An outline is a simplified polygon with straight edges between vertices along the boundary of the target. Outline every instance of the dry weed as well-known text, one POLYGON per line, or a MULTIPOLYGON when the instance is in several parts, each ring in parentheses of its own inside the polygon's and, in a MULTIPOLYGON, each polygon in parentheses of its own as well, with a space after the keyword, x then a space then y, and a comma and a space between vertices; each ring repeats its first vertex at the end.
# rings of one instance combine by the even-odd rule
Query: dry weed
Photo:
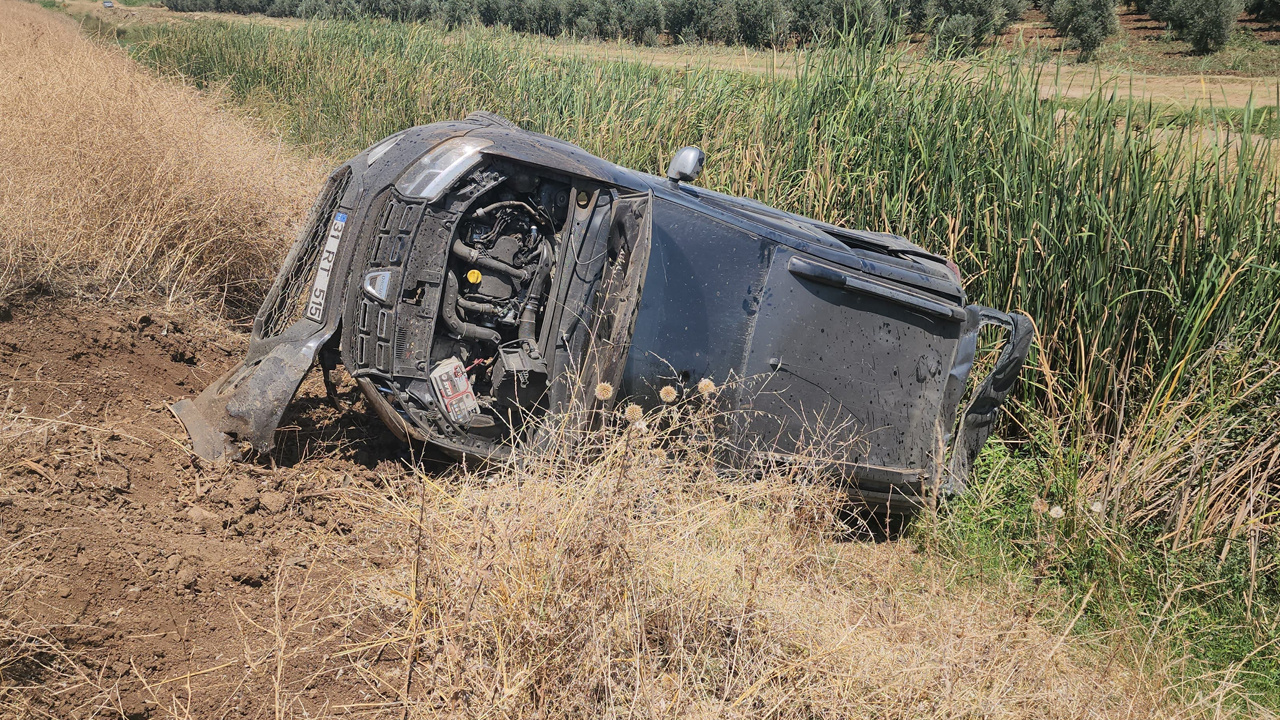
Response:
POLYGON ((1193 379, 1186 394, 1160 393, 1136 412, 1137 419, 1113 438, 1099 437, 1081 479, 1081 498, 1093 506, 1081 516, 1098 523, 1121 523, 1134 527, 1164 527, 1164 537, 1175 548, 1221 545, 1220 558, 1225 559, 1235 539, 1245 536, 1253 548, 1252 574, 1272 569, 1257 566, 1258 543, 1275 530, 1280 513, 1280 436, 1273 431, 1280 419, 1280 365, 1254 347, 1241 347, 1224 342, 1189 365, 1185 372, 1193 379))
POLYGON ((79 292, 99 300, 155 291, 172 301, 201 297, 243 312, 258 302, 295 223, 302 217, 322 175, 318 167, 291 156, 280 143, 269 141, 249 123, 222 111, 190 90, 147 75, 119 51, 81 37, 73 20, 25 3, 5 0, 0 1, 0 56, 5 57, 5 87, 0 102, 0 301, 25 291, 79 292))
POLYGON ((720 472, 706 453, 715 441, 682 432, 704 424, 651 417, 594 435, 568 459, 555 450, 443 478, 416 473, 388 479, 385 489, 348 492, 363 540, 359 564, 352 576, 363 619, 354 627, 375 628, 346 651, 374 678, 386 710, 408 702, 408 717, 886 717, 1054 718, 1171 716, 1148 687, 1119 668, 1091 667, 1077 640, 1047 632, 1032 619, 1034 608, 1013 590, 956 586, 946 568, 903 543, 863 544, 838 533, 835 492, 818 481, 819 465, 785 466, 749 473, 720 472))

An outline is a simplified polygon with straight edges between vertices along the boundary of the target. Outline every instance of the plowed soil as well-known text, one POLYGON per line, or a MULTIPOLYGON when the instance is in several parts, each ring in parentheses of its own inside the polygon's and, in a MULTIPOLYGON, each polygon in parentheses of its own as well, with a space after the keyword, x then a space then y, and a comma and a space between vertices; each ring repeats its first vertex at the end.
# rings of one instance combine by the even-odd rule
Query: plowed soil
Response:
MULTIPOLYGON (((204 466, 186 451, 183 429, 167 410, 168 403, 197 392, 238 359, 246 337, 161 312, 102 310, 89 305, 43 303, 18 307, 0 327, 0 400, 7 422, 0 430, 0 544, 32 570, 35 581, 3 602, 25 627, 51 629, 87 675, 60 676, 49 656, 7 670, 9 677, 44 690, 25 694, 32 715, 84 716, 99 708, 104 716, 147 717, 164 704, 167 716, 252 717, 284 688, 307 708, 307 675, 276 677, 270 670, 272 647, 253 647, 255 636, 273 639, 272 623, 297 612, 310 594, 328 592, 336 581, 320 547, 343 542, 348 531, 339 509, 331 508, 326 489, 374 478, 376 469, 398 473, 397 446, 365 442, 371 420, 358 411, 332 409, 318 378, 310 377, 283 423, 274 464, 238 465, 233 472, 204 466), (185 676, 198 671, 197 692, 185 676)), ((364 681, 346 688, 330 679, 317 705, 366 702, 364 681)), ((341 402, 350 404, 357 394, 347 384, 341 402)))

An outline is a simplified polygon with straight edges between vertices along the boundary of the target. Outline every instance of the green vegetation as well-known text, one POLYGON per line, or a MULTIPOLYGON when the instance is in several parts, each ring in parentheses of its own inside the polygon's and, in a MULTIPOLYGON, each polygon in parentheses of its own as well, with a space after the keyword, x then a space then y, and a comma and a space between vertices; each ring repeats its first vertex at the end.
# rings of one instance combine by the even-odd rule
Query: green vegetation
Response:
POLYGON ((1259 18, 1274 20, 1280 19, 1280 3, 1275 0, 1248 0, 1245 6, 1247 11, 1252 15, 1259 18))
MULTIPOLYGON (((1237 27, 1226 47, 1212 54, 1197 54, 1187 41, 1175 38, 1173 33, 1162 33, 1158 36, 1141 37, 1123 33, 1110 39, 1092 56, 1091 61, 1101 66, 1129 72, 1175 76, 1206 74, 1270 78, 1280 75, 1280 47, 1266 43, 1249 27, 1237 27)), ((1216 95, 1211 85, 1206 101, 1216 95)), ((1269 102, 1274 101, 1274 95, 1268 92, 1269 102)))
POLYGON ((1274 431, 1280 387, 1274 359, 1258 359, 1256 347, 1226 344, 1193 367, 1195 381, 1179 401, 1143 407, 1144 417, 1118 435, 1091 436, 1070 420, 1034 413, 1031 432, 1021 442, 988 447, 975 474, 974 492, 950 501, 946 513, 926 519, 916 529, 917 536, 936 553, 967 564, 975 578, 1016 578, 1038 596, 1057 599, 1049 605, 1080 613, 1077 629, 1118 634, 1117 651, 1152 675, 1193 678, 1196 691, 1241 702, 1246 716, 1257 716, 1258 705, 1274 709, 1280 704, 1275 685, 1280 665, 1274 642, 1280 635, 1280 579, 1276 574, 1280 543, 1266 519, 1245 517, 1249 504, 1276 495, 1276 460, 1258 458, 1280 450, 1274 431), (1241 687, 1251 700, 1230 697, 1241 687))
POLYGON ((1203 53, 1214 52, 1223 48, 1230 39, 1235 27, 1236 21, 1243 9, 1242 0, 1156 0, 1148 5, 1148 11, 1153 19, 1168 24, 1175 32, 1177 36, 1188 40, 1196 51, 1203 53))
POLYGON ((1044 3, 1046 14, 1055 28, 1064 36, 1072 39, 1080 49, 1083 58, 1088 58, 1100 47, 1105 39, 1117 32, 1119 25, 1114 0, 1058 0, 1044 3))
MULTIPOLYGON (((398 20, 437 20, 453 27, 475 21, 488 26, 502 25, 517 31, 552 36, 563 35, 609 39, 624 38, 642 44, 655 44, 664 31, 676 42, 710 41, 773 48, 796 39, 804 44, 853 25, 885 24, 901 19, 910 11, 901 0, 732 0, 726 3, 709 0, 486 0, 167 0, 165 5, 177 11, 217 11, 317 18, 387 17, 398 20)), ((966 0, 973 6, 989 0, 966 0)))
MULTIPOLYGON (((709 42, 763 48, 806 46, 849 35, 927 38, 930 46, 942 56, 975 51, 1019 21, 1031 4, 1043 11, 1059 34, 1081 50, 1081 60, 1089 60, 1105 40, 1118 34, 1117 0, 829 0, 512 0, 130 0, 126 3, 161 2, 174 11, 212 11, 290 17, 353 20, 383 17, 401 21, 435 21, 452 28, 474 23, 532 34, 580 39, 626 40, 643 45, 709 42)), ((1225 48, 1237 33, 1237 20, 1243 10, 1260 19, 1280 19, 1280 0, 1126 0, 1134 9, 1167 26, 1178 39, 1188 41, 1197 55, 1215 54, 1225 48)))
POLYGON ((879 35, 907 32, 931 32, 942 50, 971 50, 1020 19, 1028 4, 1025 0, 729 0, 462 0, 164 0, 175 11, 214 11, 321 19, 353 19, 381 17, 404 21, 437 21, 451 27, 474 23, 554 37, 625 39, 638 44, 655 45, 664 33, 672 43, 710 42, 765 48, 812 44, 843 34, 879 35))
POLYGON ((936 549, 974 557, 974 567, 1009 574, 1064 597, 1089 598, 1081 623, 1134 630, 1150 657, 1191 657, 1179 671, 1228 688, 1240 685, 1276 705, 1280 670, 1274 643, 1280 595, 1274 576, 1280 556, 1273 534, 1280 505, 1277 357, 1280 346, 1280 241, 1272 147, 1257 135, 1264 117, 1252 107, 1226 117, 1209 109, 1162 120, 1155 107, 1112 101, 1105 89, 1082 101, 1041 100, 1035 71, 1016 61, 1000 66, 911 63, 873 43, 846 43, 809 55, 795 80, 698 70, 674 71, 548 55, 532 40, 471 27, 451 33, 427 24, 318 23, 291 32, 254 25, 202 22, 152 27, 130 50, 145 63, 229 94, 318 152, 347 156, 400 129, 485 109, 505 115, 524 127, 568 139, 611 161, 656 173, 681 144, 699 144, 709 153, 704 185, 842 224, 896 232, 957 259, 975 300, 1030 313, 1041 335, 1007 445, 987 453, 988 479, 937 522, 916 530, 936 549), (1040 511, 1061 504, 1060 519, 1040 511))

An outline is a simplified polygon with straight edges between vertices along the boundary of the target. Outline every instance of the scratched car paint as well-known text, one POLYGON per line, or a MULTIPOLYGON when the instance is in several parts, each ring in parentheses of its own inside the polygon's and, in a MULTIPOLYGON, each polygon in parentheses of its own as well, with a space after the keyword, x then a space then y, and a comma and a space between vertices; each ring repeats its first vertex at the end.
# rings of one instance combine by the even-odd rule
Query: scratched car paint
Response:
POLYGON ((529 443, 540 418, 555 417, 584 431, 621 401, 656 406, 664 385, 687 392, 704 378, 721 387, 719 399, 739 418, 727 428, 744 462, 791 457, 823 429, 843 440, 839 475, 858 496, 878 507, 909 514, 933 488, 958 492, 1021 368, 1033 335, 1029 319, 968 303, 955 265, 897 236, 838 227, 695 186, 704 156, 694 147, 677 152, 665 179, 618 167, 566 142, 523 130, 495 115, 479 112, 462 121, 415 127, 393 135, 345 163, 332 174, 255 319, 247 357, 198 396, 174 405, 198 455, 217 462, 241 457, 244 447, 267 452, 281 415, 313 363, 328 371, 342 363, 391 433, 463 456, 497 457, 529 443), (979 331, 986 324, 1005 328, 1005 341, 993 372, 979 383, 968 383, 979 331), (616 391, 600 399, 594 390, 603 382, 616 391), (959 410, 968 386, 971 400, 959 410))

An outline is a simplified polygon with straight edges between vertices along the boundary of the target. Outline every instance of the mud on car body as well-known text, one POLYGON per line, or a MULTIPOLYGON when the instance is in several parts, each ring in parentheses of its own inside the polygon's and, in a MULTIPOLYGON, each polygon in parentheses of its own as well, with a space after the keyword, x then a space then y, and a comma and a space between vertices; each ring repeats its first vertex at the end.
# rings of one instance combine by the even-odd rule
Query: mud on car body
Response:
POLYGON ((910 512, 930 486, 958 491, 1023 363, 1033 334, 1028 318, 968 304, 957 272, 947 260, 893 235, 842 228, 692 186, 703 160, 696 147, 679 151, 665 179, 616 166, 563 141, 520 129, 498 116, 478 112, 465 120, 410 128, 371 147, 333 172, 255 319, 247 358, 195 398, 173 406, 201 457, 216 461, 239 457, 242 444, 266 452, 283 411, 314 361, 328 371, 341 361, 378 415, 398 437, 430 443, 452 454, 492 457, 520 446, 538 417, 597 417, 620 399, 656 405, 659 386, 713 380, 741 419, 731 430, 738 439, 775 457, 793 453, 817 424, 858 438, 843 452, 844 477, 866 502, 910 512), (973 390, 968 408, 959 414, 980 328, 993 323, 1009 331, 994 371, 973 390), (601 382, 617 390, 603 401, 591 392, 601 382))

